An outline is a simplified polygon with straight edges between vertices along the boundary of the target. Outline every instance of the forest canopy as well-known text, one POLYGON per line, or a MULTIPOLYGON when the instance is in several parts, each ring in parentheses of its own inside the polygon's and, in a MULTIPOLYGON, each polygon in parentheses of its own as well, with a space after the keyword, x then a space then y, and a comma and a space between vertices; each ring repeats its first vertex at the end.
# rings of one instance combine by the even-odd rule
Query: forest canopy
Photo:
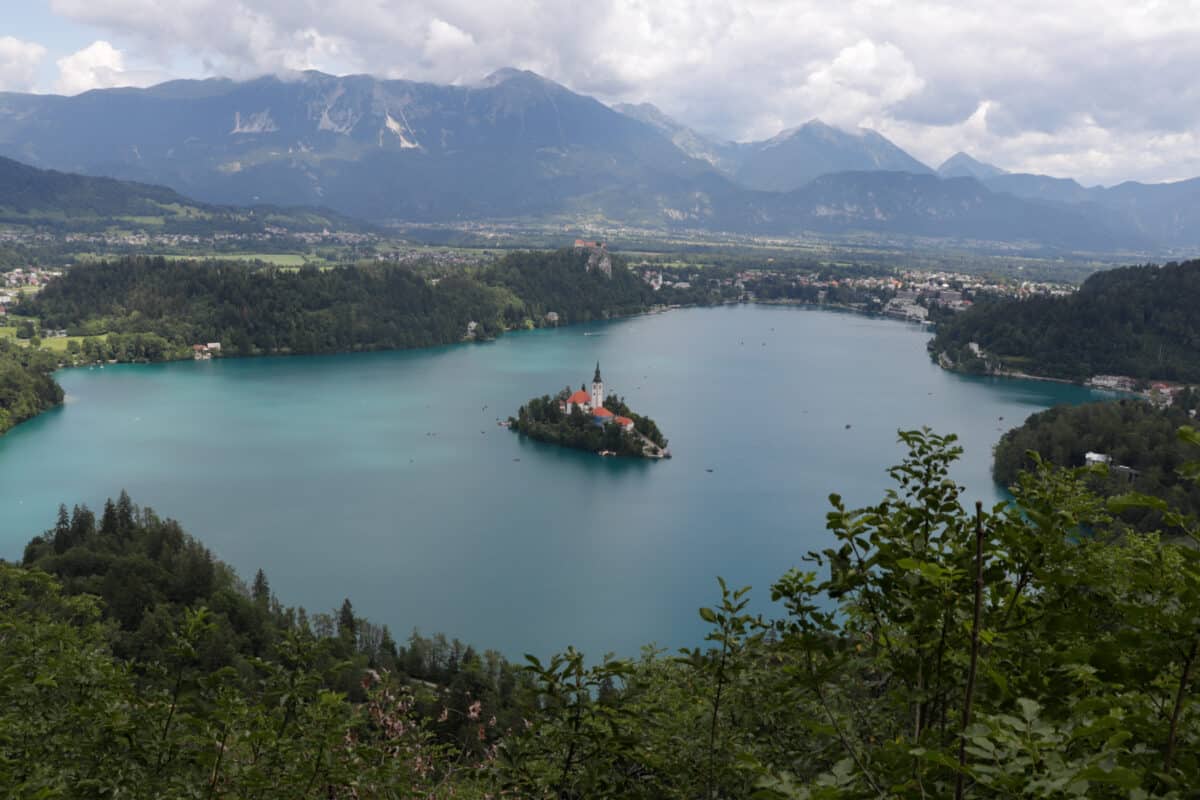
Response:
POLYGON ((22 304, 20 312, 40 318, 44 327, 66 330, 70 335, 134 334, 153 335, 165 340, 165 352, 153 354, 149 360, 176 357, 193 343, 220 342, 230 354, 317 353, 422 347, 495 336, 508 329, 546 323, 546 313, 556 311, 560 323, 589 321, 642 311, 658 301, 652 289, 614 257, 612 277, 587 269, 588 254, 567 249, 548 253, 512 253, 484 270, 461 269, 434 280, 405 267, 378 265, 291 269, 218 262, 205 263, 134 257, 77 267, 22 304))
MULTIPOLYGON (((1180 473, 1181 467, 1198 456, 1177 434, 1178 429, 1194 421, 1185 409, 1196 402, 1194 393, 1189 391, 1173 407, 1159 408, 1146 401, 1132 399, 1056 407, 1031 415, 1022 425, 1005 433, 994 450, 993 477, 1004 486, 1016 484, 1022 472, 1035 469, 1039 461, 1067 468, 1083 467, 1088 451, 1111 458, 1110 467, 1096 470, 1086 480, 1099 495, 1114 498, 1134 491, 1160 498, 1176 510, 1200 516, 1200 487, 1180 473)), ((1162 528, 1163 515, 1150 508, 1132 508, 1122 517, 1144 531, 1162 528)))

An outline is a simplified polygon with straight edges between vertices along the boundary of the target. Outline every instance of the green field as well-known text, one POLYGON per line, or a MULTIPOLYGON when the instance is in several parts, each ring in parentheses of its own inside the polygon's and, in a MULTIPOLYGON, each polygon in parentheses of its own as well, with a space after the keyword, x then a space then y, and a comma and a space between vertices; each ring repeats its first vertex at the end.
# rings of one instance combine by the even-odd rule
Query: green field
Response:
MULTIPOLYGON (((67 336, 65 337, 49 337, 41 339, 41 348, 60 355, 67 352, 70 341, 76 341, 82 345, 83 341, 88 338, 102 338, 104 337, 67 336)), ((29 340, 16 338, 17 326, 3 325, 0 329, 0 339, 12 339, 22 346, 29 346, 29 340)))
POLYGON ((75 341, 81 343, 89 337, 78 336, 69 336, 65 337, 55 337, 45 338, 41 340, 41 348, 59 354, 66 353, 70 342, 75 341))

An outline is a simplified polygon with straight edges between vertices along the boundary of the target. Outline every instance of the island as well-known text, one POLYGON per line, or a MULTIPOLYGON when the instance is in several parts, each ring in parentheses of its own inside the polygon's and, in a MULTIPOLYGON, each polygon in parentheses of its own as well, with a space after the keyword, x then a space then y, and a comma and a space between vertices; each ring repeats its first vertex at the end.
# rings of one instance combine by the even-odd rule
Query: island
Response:
POLYGON ((617 394, 606 394, 599 363, 597 363, 590 391, 584 384, 575 392, 568 386, 553 396, 535 397, 519 408, 516 417, 510 417, 507 422, 509 429, 534 439, 592 452, 605 456, 623 456, 654 459, 671 458, 666 441, 654 420, 634 413, 617 394))

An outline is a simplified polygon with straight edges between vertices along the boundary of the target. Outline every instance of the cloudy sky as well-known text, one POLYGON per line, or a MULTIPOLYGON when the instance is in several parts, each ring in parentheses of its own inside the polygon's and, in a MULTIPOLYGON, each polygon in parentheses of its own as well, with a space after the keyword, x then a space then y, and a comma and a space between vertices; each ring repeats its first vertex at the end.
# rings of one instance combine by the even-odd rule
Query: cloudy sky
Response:
POLYGON ((932 166, 959 149, 1008 169, 1076 177, 1089 184, 1180 179, 1200 175, 1200 0, 1018 0, 974 2, 855 0, 151 0, 2 0, 7 9, 0 24, 0 90, 75 93, 98 87, 149 84, 172 77, 253 76, 269 72, 308 68, 442 82, 471 82, 504 65, 529 69, 607 102, 650 102, 706 134, 737 140, 764 138, 815 117, 842 127, 873 127, 932 166))

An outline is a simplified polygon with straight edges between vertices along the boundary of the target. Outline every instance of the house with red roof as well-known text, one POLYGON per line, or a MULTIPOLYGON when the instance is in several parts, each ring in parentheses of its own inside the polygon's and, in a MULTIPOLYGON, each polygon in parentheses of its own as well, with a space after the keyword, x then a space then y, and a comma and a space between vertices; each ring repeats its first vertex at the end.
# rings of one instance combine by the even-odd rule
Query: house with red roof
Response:
POLYGON ((576 408, 585 413, 590 414, 594 424, 601 426, 611 423, 617 424, 623 431, 630 432, 634 431, 634 423, 631 418, 617 415, 610 410, 604 407, 605 389, 604 384, 600 371, 599 363, 597 363, 590 394, 584 386, 560 401, 560 409, 567 414, 572 413, 576 408))
POLYGON ((581 388, 569 396, 564 402, 563 409, 565 413, 569 414, 576 406, 585 412, 590 410, 589 396, 587 392, 581 388))
POLYGON ((600 371, 599 363, 597 363, 590 394, 584 386, 579 390, 571 394, 564 400, 560 402, 560 407, 564 413, 570 414, 576 407, 586 413, 595 411, 597 409, 603 409, 604 397, 604 384, 600 371))

